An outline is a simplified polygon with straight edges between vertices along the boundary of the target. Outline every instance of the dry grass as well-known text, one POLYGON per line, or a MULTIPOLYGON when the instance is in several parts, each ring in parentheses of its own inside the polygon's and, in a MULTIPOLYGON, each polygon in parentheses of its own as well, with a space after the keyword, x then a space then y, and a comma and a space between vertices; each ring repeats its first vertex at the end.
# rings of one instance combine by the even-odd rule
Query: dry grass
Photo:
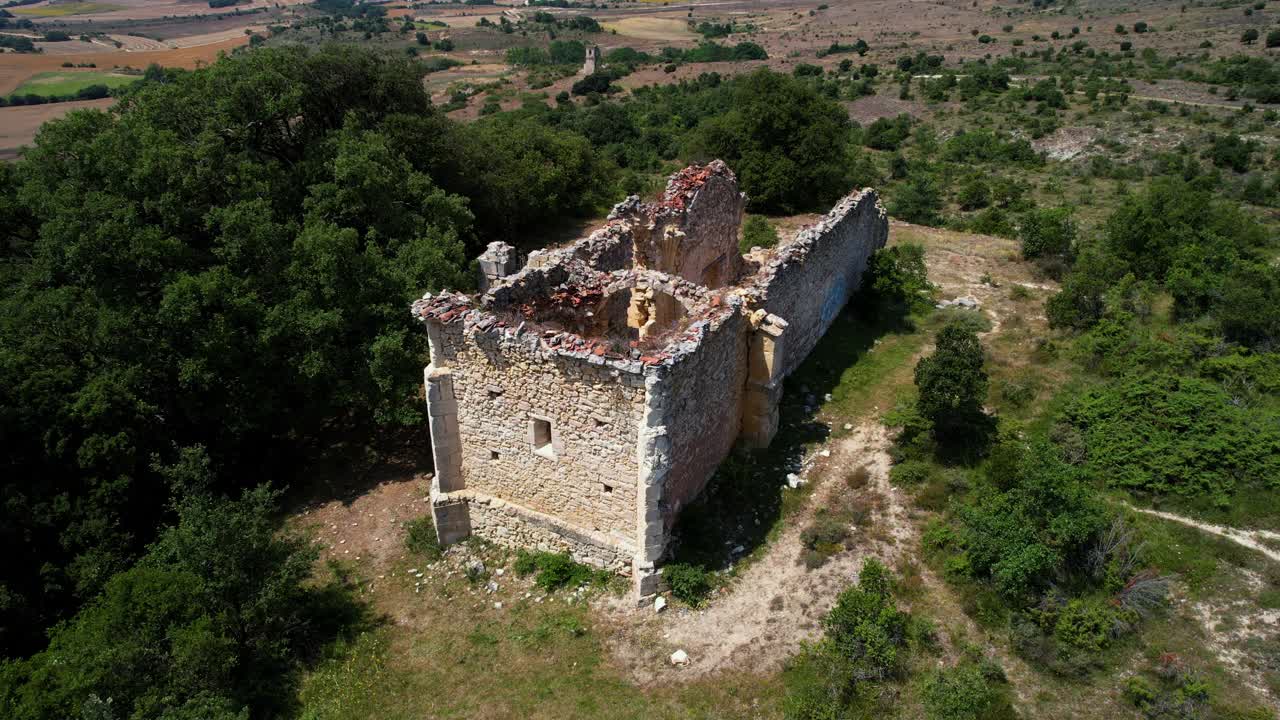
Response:
POLYGON ((624 18, 602 24, 607 31, 615 31, 620 36, 625 36, 639 39, 670 42, 690 40, 699 37, 688 30, 687 22, 680 19, 643 16, 624 18))

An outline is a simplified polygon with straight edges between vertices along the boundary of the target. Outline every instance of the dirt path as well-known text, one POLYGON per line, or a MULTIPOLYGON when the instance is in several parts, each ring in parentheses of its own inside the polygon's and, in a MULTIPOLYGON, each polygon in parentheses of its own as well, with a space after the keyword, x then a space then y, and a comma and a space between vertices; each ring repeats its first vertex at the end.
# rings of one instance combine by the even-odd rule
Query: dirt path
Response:
POLYGON ((807 641, 815 641, 821 634, 820 619, 827 613, 841 590, 852 584, 864 560, 872 555, 892 564, 910 545, 911 530, 900 491, 888 485, 889 441, 884 426, 870 420, 855 428, 850 434, 826 446, 831 454, 808 472, 823 478, 802 512, 788 519, 784 532, 766 547, 765 552, 736 579, 729 591, 712 600, 708 608, 697 611, 678 609, 656 614, 649 610, 639 614, 623 600, 612 609, 621 630, 612 642, 615 656, 630 669, 635 680, 643 684, 692 679, 729 669, 769 672, 776 670, 807 641), (852 528, 857 545, 834 556, 821 567, 810 571, 800 560, 803 547, 800 535, 818 509, 832 504, 839 493, 856 493, 876 510, 867 526, 852 528), (861 490, 851 490, 844 480, 845 475, 864 465, 870 471, 870 482, 861 490), (676 650, 685 650, 691 659, 688 667, 672 668, 667 658, 676 650))
POLYGON ((1264 530, 1246 530, 1203 522, 1187 517, 1168 512, 1132 506, 1126 503, 1126 507, 1134 511, 1196 528, 1204 532, 1222 537, 1242 546, 1258 551, 1273 561, 1280 562, 1280 553, 1267 545, 1264 541, 1280 544, 1280 533, 1264 530))

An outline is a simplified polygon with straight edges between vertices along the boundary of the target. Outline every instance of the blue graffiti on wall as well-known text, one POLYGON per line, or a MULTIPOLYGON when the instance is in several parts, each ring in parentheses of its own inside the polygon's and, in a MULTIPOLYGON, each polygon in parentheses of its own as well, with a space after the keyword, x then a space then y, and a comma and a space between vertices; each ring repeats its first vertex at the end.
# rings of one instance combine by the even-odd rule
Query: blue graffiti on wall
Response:
POLYGON ((821 323, 823 327, 829 326, 834 320, 846 302, 848 282, 846 277, 841 276, 837 278, 826 294, 821 310, 821 323))

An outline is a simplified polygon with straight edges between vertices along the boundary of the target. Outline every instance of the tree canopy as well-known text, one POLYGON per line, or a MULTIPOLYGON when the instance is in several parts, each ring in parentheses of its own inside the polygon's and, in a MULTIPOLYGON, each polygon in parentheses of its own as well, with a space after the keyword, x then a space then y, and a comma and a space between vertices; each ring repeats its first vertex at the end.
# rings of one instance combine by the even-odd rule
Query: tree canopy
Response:
POLYGON ((316 51, 297 47, 259 49, 190 73, 156 73, 109 111, 75 111, 43 128, 21 162, 0 165, 0 283, 0 432, 6 447, 0 494, 5 507, 0 536, 17 560, 0 587, 0 642, 7 654, 38 647, 42 629, 103 589, 152 535, 170 497, 162 472, 192 446, 205 449, 218 490, 231 491, 280 475, 287 482, 296 460, 346 429, 378 423, 414 423, 421 419, 416 387, 427 348, 406 307, 422 291, 471 285, 468 259, 492 236, 526 231, 592 208, 608 191, 608 169, 584 139, 525 118, 473 127, 456 125, 432 107, 414 59, 333 45, 316 51))

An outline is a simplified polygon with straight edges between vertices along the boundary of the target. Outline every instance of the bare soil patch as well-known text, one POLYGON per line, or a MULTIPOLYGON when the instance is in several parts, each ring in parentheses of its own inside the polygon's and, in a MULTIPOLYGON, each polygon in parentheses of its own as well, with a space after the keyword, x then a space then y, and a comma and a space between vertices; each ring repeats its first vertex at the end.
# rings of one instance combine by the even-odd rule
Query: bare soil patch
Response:
POLYGON ((873 420, 856 428, 851 434, 829 445, 831 455, 810 472, 823 478, 805 510, 797 515, 765 553, 703 610, 676 609, 656 615, 651 608, 634 609, 630 598, 613 601, 607 611, 620 630, 610 641, 615 655, 637 683, 646 684, 691 679, 733 669, 762 673, 774 671, 799 650, 803 642, 816 640, 822 633, 820 621, 834 603, 840 591, 852 584, 866 557, 878 557, 892 565, 906 546, 901 541, 909 531, 898 491, 888 485, 887 431, 873 420), (803 550, 800 534, 818 509, 832 504, 838 495, 854 493, 864 505, 875 508, 872 524, 851 528, 856 545, 833 556, 822 567, 810 570, 799 560, 803 550), (844 481, 845 474, 866 466, 872 479, 865 488, 853 492, 844 481), (687 667, 675 668, 668 663, 669 655, 677 649, 684 649, 692 660, 687 667))
POLYGON ((18 157, 21 148, 30 144, 43 123, 61 117, 74 110, 89 108, 104 109, 109 107, 116 101, 112 97, 96 100, 80 101, 0 108, 0 160, 9 160, 18 157))

